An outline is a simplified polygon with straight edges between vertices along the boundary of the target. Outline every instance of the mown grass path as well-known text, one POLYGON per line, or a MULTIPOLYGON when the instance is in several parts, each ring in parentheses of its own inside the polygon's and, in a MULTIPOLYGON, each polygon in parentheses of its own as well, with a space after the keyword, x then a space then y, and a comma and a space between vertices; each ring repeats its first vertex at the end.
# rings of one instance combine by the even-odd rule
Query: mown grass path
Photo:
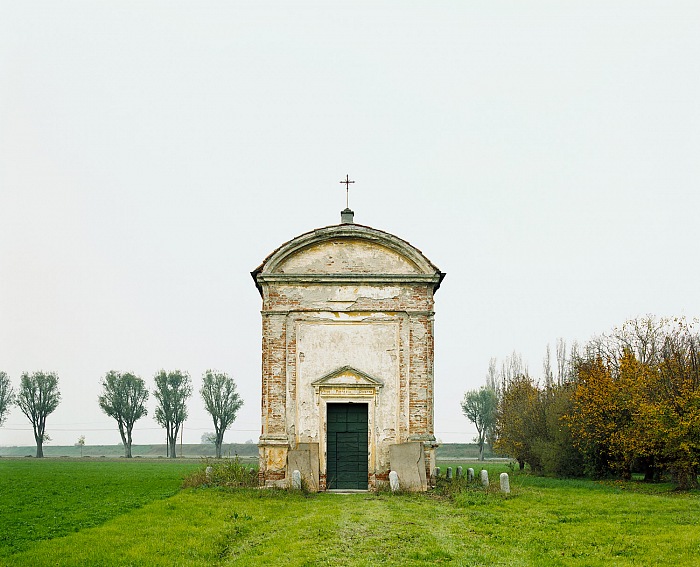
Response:
POLYGON ((311 495, 259 490, 187 489, 170 498, 155 501, 107 521, 103 525, 33 545, 28 550, 1 558, 8 565, 166 565, 170 566, 223 565, 557 565, 568 566, 697 565, 700 554, 700 499, 697 493, 681 494, 670 492, 668 487, 636 484, 602 484, 585 481, 560 481, 521 476, 512 479, 513 493, 509 498, 477 488, 467 490, 453 500, 427 495, 357 494, 346 495, 328 494, 311 495))

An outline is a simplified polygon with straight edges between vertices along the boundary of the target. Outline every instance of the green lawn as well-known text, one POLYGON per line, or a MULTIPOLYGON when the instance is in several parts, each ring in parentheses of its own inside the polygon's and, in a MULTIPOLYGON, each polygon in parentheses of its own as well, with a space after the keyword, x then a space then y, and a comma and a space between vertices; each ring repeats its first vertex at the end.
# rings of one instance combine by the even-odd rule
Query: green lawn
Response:
MULTIPOLYGON (((39 503, 43 512, 34 514, 34 520, 68 528, 48 535, 54 539, 31 543, 26 535, 19 538, 28 549, 0 557, 7 565, 417 565, 622 565, 697 565, 700 554, 700 495, 675 493, 666 485, 644 485, 640 483, 596 483, 588 481, 562 481, 519 475, 511 477, 512 495, 504 498, 496 489, 503 465, 490 468, 492 490, 486 492, 476 485, 452 498, 437 495, 333 494, 307 495, 265 490, 186 489, 168 498, 175 490, 176 478, 188 465, 177 471, 166 467, 175 463, 154 463, 174 484, 140 492, 142 499, 114 514, 100 514, 100 498, 72 499, 62 512, 61 497, 49 496, 39 503), (92 528, 76 523, 84 514, 93 516, 92 528)), ((21 481, 34 474, 33 467, 43 473, 63 462, 0 462, 3 478, 13 466, 22 465, 21 481)), ((144 472, 134 476, 122 475, 123 486, 106 491, 126 498, 138 491, 144 472)), ((2 534, 14 530, 25 533, 28 529, 3 518, 2 534)), ((148 463, 128 463, 114 462, 130 475, 148 463)), ((83 485, 82 471, 73 471, 73 484, 83 485)), ((104 492, 99 483, 90 487, 91 492, 104 492)), ((9 514, 15 518, 20 510, 14 509, 9 514)))
POLYGON ((109 519, 119 516, 154 500, 167 498, 177 493, 185 475, 199 466, 199 461, 166 461, 125 460, 12 459, 2 458, 0 462, 0 559, 30 546, 40 540, 51 539, 103 524, 109 519))

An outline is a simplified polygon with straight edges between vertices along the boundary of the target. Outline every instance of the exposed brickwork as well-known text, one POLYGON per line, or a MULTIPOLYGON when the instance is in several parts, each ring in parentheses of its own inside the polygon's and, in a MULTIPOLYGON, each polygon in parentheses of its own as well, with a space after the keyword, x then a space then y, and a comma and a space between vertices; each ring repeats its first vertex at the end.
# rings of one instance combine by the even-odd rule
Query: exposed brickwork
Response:
MULTIPOLYGON (((342 227, 342 232, 352 234, 353 254, 361 254, 349 261, 347 253, 342 264, 334 262, 334 255, 342 254, 344 237, 328 238, 327 253, 323 239, 314 245, 312 257, 305 264, 303 246, 295 247, 296 241, 309 241, 309 234, 291 241, 272 254, 253 275, 263 297, 262 314, 262 381, 260 457, 260 481, 262 485, 287 482, 286 451, 300 442, 318 442, 321 447, 320 489, 325 491, 325 414, 314 418, 308 412, 319 412, 319 399, 307 380, 304 387, 300 386, 298 364, 304 363, 304 352, 298 352, 299 324, 314 325, 360 324, 366 321, 394 325, 396 334, 389 358, 381 353, 370 360, 384 360, 376 378, 386 384, 374 397, 359 399, 361 403, 370 403, 374 427, 370 432, 370 462, 376 463, 367 475, 370 485, 388 481, 388 444, 419 440, 426 443, 426 468, 429 472, 434 463, 433 354, 433 292, 443 275, 414 248, 390 235, 362 227, 342 227), (376 244, 393 248, 385 266, 403 271, 397 275, 382 272, 382 248, 376 244), (275 272, 277 266, 293 266, 299 273, 275 272), (316 437, 300 439, 299 419, 306 423, 303 435, 316 437), (309 431, 309 423, 319 423, 322 430, 309 431), (365 248, 359 245, 366 238, 369 243, 365 248), (329 274, 313 272, 328 268, 329 274), (374 272, 368 275, 368 266, 374 266, 374 272)), ((363 359, 362 349, 372 348, 373 344, 357 345, 359 350, 345 362, 335 351, 329 357, 336 366, 363 359)), ((328 344, 328 348, 355 348, 344 343, 340 346, 328 344)), ((323 368, 323 361, 315 360, 313 368, 323 368)), ((334 232, 337 227, 329 227, 326 231, 334 232)))

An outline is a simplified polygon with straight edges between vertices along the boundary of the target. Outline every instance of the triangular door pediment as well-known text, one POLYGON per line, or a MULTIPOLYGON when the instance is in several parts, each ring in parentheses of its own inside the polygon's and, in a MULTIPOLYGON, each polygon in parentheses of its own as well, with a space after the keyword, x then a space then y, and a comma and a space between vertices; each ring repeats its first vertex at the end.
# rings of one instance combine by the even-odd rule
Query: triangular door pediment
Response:
POLYGON ((311 385, 318 389, 320 386, 337 386, 361 388, 380 388, 384 386, 382 381, 350 366, 344 366, 333 371, 314 381, 311 385))

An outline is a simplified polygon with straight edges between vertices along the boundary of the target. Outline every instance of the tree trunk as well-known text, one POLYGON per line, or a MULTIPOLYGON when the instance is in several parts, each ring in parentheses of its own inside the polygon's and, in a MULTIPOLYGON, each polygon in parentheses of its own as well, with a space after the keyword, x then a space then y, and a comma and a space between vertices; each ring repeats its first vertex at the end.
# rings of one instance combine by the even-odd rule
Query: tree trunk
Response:
POLYGON ((125 445, 125 457, 128 458, 132 458, 132 433, 131 435, 133 425, 132 423, 130 427, 127 423, 127 442, 125 445))
POLYGON ((698 482, 697 475, 698 473, 697 468, 691 465, 682 465, 675 469, 675 473, 676 481, 680 490, 688 490, 698 488, 698 482))
POLYGON ((485 435, 485 431, 481 430, 477 428, 478 435, 477 439, 477 445, 479 449, 479 455, 478 460, 483 462, 484 458, 484 453, 485 435))
POLYGON ((43 430, 35 427, 34 431, 36 446, 37 447, 36 454, 36 458, 44 458, 43 449, 43 445, 44 437, 43 430), (38 432, 41 431, 41 433, 38 432))
POLYGON ((177 440, 176 435, 175 436, 171 436, 169 440, 169 457, 173 459, 176 458, 176 444, 177 440))
POLYGON ((642 465, 644 473, 644 482, 655 482, 659 480, 658 475, 658 469, 655 465, 653 458, 646 458, 642 460, 642 465))
POLYGON ((119 430, 122 441, 124 447, 125 455, 126 459, 131 457, 131 448, 125 432, 121 425, 120 424, 119 429, 119 430))
POLYGON ((221 458, 223 438, 225 432, 219 427, 217 423, 215 423, 215 442, 216 458, 219 459, 221 458))

